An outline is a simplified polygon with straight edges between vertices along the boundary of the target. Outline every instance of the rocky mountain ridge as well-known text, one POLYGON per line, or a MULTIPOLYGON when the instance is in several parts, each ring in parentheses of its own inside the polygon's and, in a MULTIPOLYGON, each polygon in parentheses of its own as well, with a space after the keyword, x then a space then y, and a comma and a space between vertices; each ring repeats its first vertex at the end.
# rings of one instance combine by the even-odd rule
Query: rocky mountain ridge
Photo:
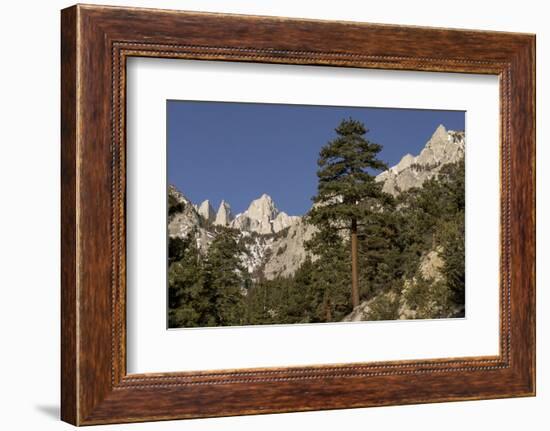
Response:
MULTIPOLYGON (((184 209, 169 218, 168 230, 169 236, 183 238, 193 233, 198 249, 204 254, 216 236, 219 227, 236 229, 239 233, 239 240, 243 242, 247 251, 240 256, 242 263, 254 278, 263 277, 269 280, 281 276, 291 276, 306 259, 305 242, 313 236, 316 228, 306 223, 301 216, 291 216, 279 210, 270 196, 267 193, 252 201, 245 211, 234 216, 229 203, 222 200, 216 212, 208 199, 196 206, 173 186, 169 186, 168 192, 184 209)), ((465 140, 464 132, 448 130, 441 124, 435 131, 418 156, 406 154, 399 163, 376 177, 376 181, 384 182, 383 190, 394 196, 413 187, 419 187, 428 179, 434 177, 445 164, 456 162, 464 155, 465 140)))
POLYGON ((465 136, 463 131, 459 131, 447 130, 443 125, 439 125, 418 156, 407 154, 401 159, 399 163, 380 174, 376 177, 376 181, 385 183, 382 190, 394 196, 413 187, 420 187, 427 180, 435 176, 445 164, 454 163, 464 157, 465 147, 465 136))
POLYGON ((246 252, 242 254, 241 261, 250 274, 262 275, 269 279, 293 274, 305 258, 305 251, 304 242, 311 237, 313 231, 311 227, 303 222, 301 216, 290 216, 284 212, 279 210, 270 196, 265 194, 252 201, 246 211, 233 216, 230 205, 225 201, 221 202, 217 211, 213 209, 209 201, 205 200, 200 205, 195 205, 182 193, 173 186, 169 186, 168 193, 184 208, 169 219, 168 228, 169 236, 183 238, 191 234, 194 235, 197 247, 202 253, 206 253, 211 243, 216 236, 218 227, 222 227, 236 229, 239 233, 239 238, 245 246, 246 252))
POLYGON ((234 216, 233 215, 230 204, 224 200, 221 201, 217 211, 214 210, 209 200, 205 200, 199 205, 193 205, 198 214, 208 223, 212 223, 217 226, 222 226, 237 229, 241 231, 252 232, 264 235, 277 233, 293 224, 299 220, 300 216, 290 216, 284 212, 278 210, 273 200, 269 195, 264 193, 259 198, 252 201, 247 210, 234 216))

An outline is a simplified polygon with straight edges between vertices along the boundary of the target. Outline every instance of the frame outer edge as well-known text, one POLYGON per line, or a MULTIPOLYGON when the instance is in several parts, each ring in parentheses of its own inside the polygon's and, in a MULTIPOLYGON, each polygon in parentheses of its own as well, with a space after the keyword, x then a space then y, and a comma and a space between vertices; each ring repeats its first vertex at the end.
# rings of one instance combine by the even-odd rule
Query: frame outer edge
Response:
POLYGON ((526 59, 522 62, 526 68, 525 84, 527 88, 526 103, 531 114, 525 118, 526 123, 529 156, 526 162, 529 171, 528 180, 530 189, 527 199, 530 212, 529 217, 529 231, 527 232, 529 244, 524 256, 528 257, 527 262, 530 280, 529 286, 525 289, 528 296, 529 308, 529 313, 527 318, 529 342, 528 353, 528 384, 527 395, 536 397, 536 371, 537 367, 536 356, 536 256, 536 152, 536 35, 530 35, 527 39, 526 47, 524 53, 526 59))
POLYGON ((533 124, 532 131, 532 137, 533 153, 531 162, 532 166, 533 189, 531 198, 533 203, 532 218, 534 229, 533 235, 534 239, 533 264, 532 272, 533 282, 533 290, 532 297, 534 314, 532 318, 532 335, 533 345, 532 370, 531 374, 533 383, 532 388, 532 395, 536 397, 537 391, 537 366, 536 357, 537 357, 536 348, 537 344, 536 339, 536 270, 537 265, 536 254, 536 219, 537 215, 536 208, 536 173, 537 169, 536 164, 537 142, 536 127, 536 40, 536 34, 531 37, 530 50, 530 55, 532 62, 532 74, 531 78, 533 85, 531 101, 532 107, 532 120, 533 124))
POLYGON ((77 239, 78 191, 77 176, 78 102, 78 6, 72 6, 61 11, 61 158, 61 317, 61 389, 60 418, 64 421, 77 426, 79 422, 78 338, 78 310, 77 239))
POLYGON ((529 161, 530 167, 531 192, 528 198, 532 206, 530 219, 531 227, 532 244, 530 250, 530 274, 531 280, 529 296, 531 311, 529 320, 530 330, 530 345, 529 396, 536 396, 537 388, 537 356, 536 352, 537 348, 536 327, 536 261, 536 243, 537 239, 536 234, 536 161, 536 35, 531 35, 528 40, 527 44, 528 46, 526 55, 528 59, 526 63, 530 69, 526 80, 529 87, 530 93, 528 97, 528 101, 531 111, 530 123, 528 124, 529 134, 529 144, 531 151, 531 156, 529 161))
MULTIPOLYGON (((192 388, 126 388, 119 386, 118 378, 107 378, 106 365, 115 366, 111 352, 107 353, 107 329, 112 330, 113 321, 108 322, 104 315, 113 304, 104 287, 106 258, 96 259, 95 245, 104 246, 105 240, 91 241, 89 236, 98 226, 89 223, 96 210, 89 200, 94 184, 106 185, 102 177, 91 175, 90 163, 96 163, 105 171, 105 158, 99 153, 106 150, 106 131, 96 131, 87 123, 96 121, 93 114, 105 121, 108 110, 102 87, 85 78, 95 71, 101 84, 107 77, 107 64, 92 62, 88 43, 105 59, 111 42, 133 30, 120 25, 129 18, 143 18, 142 14, 152 10, 120 8, 110 9, 105 20, 102 7, 77 5, 62 11, 62 50, 61 139, 62 245, 61 249, 62 273, 61 309, 62 367, 61 415, 63 420, 74 425, 84 425, 170 419, 314 410, 493 398, 532 395, 534 391, 534 278, 534 261, 522 264, 529 282, 517 299, 528 305, 524 315, 527 319, 516 332, 515 339, 519 341, 518 334, 528 334, 520 345, 528 351, 515 356, 514 374, 498 372, 495 376, 505 375, 509 390, 499 385, 487 383, 487 379, 474 380, 473 391, 460 392, 446 397, 425 398, 420 395, 386 401, 336 402, 322 378, 305 386, 317 391, 317 396, 310 403, 292 407, 280 400, 279 405, 259 406, 241 401, 241 407, 227 403, 219 407, 218 402, 229 399, 244 389, 254 390, 254 382, 233 382, 205 392, 208 385, 198 384, 192 388), (155 398, 170 408, 169 414, 148 413, 148 398, 155 398), (87 272, 93 265, 102 269, 101 277, 87 272), (209 411, 205 411, 201 402, 217 404, 209 411), (92 295, 91 284, 95 287, 92 295)), ((527 234, 526 257, 534 259, 534 243, 531 236, 534 232, 534 106, 534 80, 518 87, 526 108, 533 116, 521 122, 530 131, 522 140, 525 147, 519 162, 533 169, 520 183, 526 186, 528 195, 520 200, 532 214, 522 233, 527 234)), ((502 53, 527 61, 528 65, 515 65, 525 72, 524 80, 534 79, 534 37, 521 40, 525 35, 503 35, 505 44, 502 53)), ((285 394, 281 399, 288 399, 287 391, 297 386, 289 383, 277 385, 269 383, 255 386, 269 395, 285 394)), ((174 34, 171 26, 163 37, 204 42, 192 33, 174 34)), ((173 11, 192 23, 196 15, 173 11)), ((229 25, 245 19, 232 16, 229 25)), ((239 49, 236 40, 231 43, 229 49, 239 49)), ((421 60, 411 70, 419 70, 423 65, 421 60)), ((368 389, 364 384, 361 389, 368 399, 368 389)), ((297 25, 304 22, 294 19, 287 19, 297 25)), ((390 69, 396 68, 397 62, 388 63, 390 69)), ((518 101, 514 100, 511 105, 517 109, 518 101)), ((99 213, 103 215, 107 212, 104 206, 99 213)), ((141 20, 142 27, 151 23, 141 20)), ((263 17, 268 21, 280 18, 263 17)), ((344 392, 351 398, 348 387, 344 392)), ((212 21, 213 15, 204 14, 212 21)), ((462 36, 471 34, 460 32, 462 36)))
POLYGON ((516 375, 516 380, 523 396, 536 396, 536 243, 536 149, 535 120, 536 83, 535 78, 536 69, 535 36, 530 34, 517 49, 511 62, 513 107, 511 124, 513 144, 511 150, 511 180, 513 193, 511 207, 512 239, 512 266, 511 275, 514 299, 512 305, 514 318, 513 329, 515 346, 512 352, 512 361, 516 375))

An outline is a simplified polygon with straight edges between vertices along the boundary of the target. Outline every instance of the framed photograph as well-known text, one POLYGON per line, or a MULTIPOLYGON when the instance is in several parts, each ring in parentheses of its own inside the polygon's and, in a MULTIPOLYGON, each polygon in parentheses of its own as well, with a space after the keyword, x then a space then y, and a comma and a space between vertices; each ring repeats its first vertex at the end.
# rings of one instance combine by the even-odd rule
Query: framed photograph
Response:
POLYGON ((62 420, 81 425, 527 396, 535 395, 535 35, 81 5, 62 10, 62 347, 62 420))

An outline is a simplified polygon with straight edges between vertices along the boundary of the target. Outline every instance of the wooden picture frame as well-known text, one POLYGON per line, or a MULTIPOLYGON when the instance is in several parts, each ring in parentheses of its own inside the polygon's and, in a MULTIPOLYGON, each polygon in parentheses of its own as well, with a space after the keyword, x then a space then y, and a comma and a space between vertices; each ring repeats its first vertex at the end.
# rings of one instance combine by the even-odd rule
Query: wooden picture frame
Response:
POLYGON ((62 233, 61 417, 65 422, 81 425, 359 407, 526 396, 535 395, 535 35, 233 15, 77 5, 62 11, 61 41, 62 233), (500 354, 496 356, 276 368, 128 375, 126 371, 125 274, 125 76, 126 59, 132 56, 355 67, 362 68, 490 74, 500 76, 501 220, 500 281, 500 354))

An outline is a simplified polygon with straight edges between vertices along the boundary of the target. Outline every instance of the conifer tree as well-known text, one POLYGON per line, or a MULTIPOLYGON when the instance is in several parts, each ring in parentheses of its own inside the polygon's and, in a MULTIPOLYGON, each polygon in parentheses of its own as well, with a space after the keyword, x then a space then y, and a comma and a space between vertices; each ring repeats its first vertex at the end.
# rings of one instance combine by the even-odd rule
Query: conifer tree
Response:
POLYGON ((313 291, 315 287, 314 280, 315 267, 309 255, 305 260, 297 270, 293 277, 288 280, 288 302, 285 309, 285 313, 288 323, 309 323, 314 321, 313 310, 313 291))
POLYGON ((351 253, 339 234, 339 230, 327 229, 322 229, 315 234, 308 246, 318 258, 315 262, 315 270, 313 278, 315 288, 314 295, 314 302, 316 306, 316 321, 325 322, 339 321, 352 311, 349 288, 351 281, 351 253))
POLYGON ((172 253, 171 256, 174 261, 170 264, 168 272, 169 290, 169 327, 173 328, 178 327, 192 327, 201 326, 205 323, 204 317, 208 304, 208 298, 204 296, 203 285, 203 268, 198 250, 194 242, 187 238, 184 240, 177 238, 170 238, 169 247, 172 253))
POLYGON ((387 165, 376 157, 383 147, 364 138, 368 131, 364 124, 351 118, 342 121, 336 129, 336 138, 330 141, 321 149, 318 160, 318 189, 317 194, 313 199, 315 205, 309 214, 310 221, 320 229, 343 229, 350 233, 351 255, 352 307, 359 306, 358 266, 357 261, 358 221, 366 218, 370 212, 379 211, 379 202, 384 199, 386 194, 382 192, 382 184, 376 181, 372 171, 387 169, 387 165))
POLYGON ((205 264, 205 272, 204 293, 209 299, 210 309, 209 314, 211 321, 207 326, 216 326, 239 325, 243 324, 245 317, 245 301, 244 295, 246 276, 246 271, 240 260, 240 254, 244 252, 244 248, 237 242, 237 233, 231 229, 222 228, 210 246, 205 264))

